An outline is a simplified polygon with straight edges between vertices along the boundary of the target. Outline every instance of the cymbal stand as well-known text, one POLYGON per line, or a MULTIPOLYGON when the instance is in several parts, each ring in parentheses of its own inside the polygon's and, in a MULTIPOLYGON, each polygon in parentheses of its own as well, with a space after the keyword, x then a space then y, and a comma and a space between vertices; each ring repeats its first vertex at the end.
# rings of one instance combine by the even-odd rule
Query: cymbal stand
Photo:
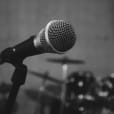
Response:
POLYGON ((64 112, 66 101, 66 84, 67 74, 68 66, 65 62, 64 64, 63 62, 62 67, 63 72, 62 76, 64 83, 62 84, 61 95, 61 101, 60 110, 60 114, 63 114, 64 112))

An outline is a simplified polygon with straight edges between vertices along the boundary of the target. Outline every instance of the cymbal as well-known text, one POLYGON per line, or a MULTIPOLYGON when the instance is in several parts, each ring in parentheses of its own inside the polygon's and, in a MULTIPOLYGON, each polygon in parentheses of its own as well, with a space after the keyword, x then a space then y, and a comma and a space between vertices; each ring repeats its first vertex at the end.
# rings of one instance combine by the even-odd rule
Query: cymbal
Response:
POLYGON ((82 64, 86 63, 82 60, 77 60, 71 59, 67 57, 62 57, 64 58, 51 58, 47 59, 47 61, 55 63, 66 64, 82 64))
POLYGON ((48 75, 50 74, 47 72, 43 73, 35 72, 37 71, 28 70, 28 74, 29 73, 37 77, 44 78, 42 79, 49 80, 58 84, 62 84, 64 82, 61 80, 59 80, 48 75))

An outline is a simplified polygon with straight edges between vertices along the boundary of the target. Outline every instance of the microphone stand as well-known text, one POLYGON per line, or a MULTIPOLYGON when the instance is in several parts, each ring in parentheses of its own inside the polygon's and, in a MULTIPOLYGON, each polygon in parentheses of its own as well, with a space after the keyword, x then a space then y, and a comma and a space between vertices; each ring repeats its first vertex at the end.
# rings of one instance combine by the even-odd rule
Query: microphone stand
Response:
POLYGON ((12 83, 12 87, 9 94, 8 99, 6 103, 6 109, 4 110, 4 114, 11 114, 12 112, 12 111, 16 98, 21 85, 23 85, 25 82, 27 71, 27 66, 21 63, 22 64, 19 64, 15 65, 15 70, 13 74, 11 79, 12 83))

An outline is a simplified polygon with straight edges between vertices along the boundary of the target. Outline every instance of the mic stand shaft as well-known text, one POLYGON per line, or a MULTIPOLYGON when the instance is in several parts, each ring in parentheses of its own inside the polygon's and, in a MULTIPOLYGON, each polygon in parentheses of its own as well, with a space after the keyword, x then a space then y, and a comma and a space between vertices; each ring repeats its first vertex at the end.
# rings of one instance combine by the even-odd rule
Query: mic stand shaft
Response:
POLYGON ((11 82, 12 80, 12 87, 10 91, 6 105, 6 110, 5 108, 4 114, 11 114, 12 112, 13 107, 18 93, 20 86, 24 84, 25 82, 27 72, 27 68, 24 64, 20 64, 15 66, 15 70, 12 77, 11 82))

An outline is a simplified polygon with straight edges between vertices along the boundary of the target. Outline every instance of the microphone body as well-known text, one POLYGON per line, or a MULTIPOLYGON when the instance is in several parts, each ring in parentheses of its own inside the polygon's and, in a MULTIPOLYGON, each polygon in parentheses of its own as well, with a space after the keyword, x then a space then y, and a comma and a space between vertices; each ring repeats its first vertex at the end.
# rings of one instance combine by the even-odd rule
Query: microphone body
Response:
POLYGON ((76 40, 75 32, 74 31, 71 25, 71 24, 68 23, 62 20, 52 20, 54 21, 50 21, 46 26, 46 27, 41 30, 38 35, 34 35, 30 37, 30 38, 23 42, 12 47, 7 48, 1 52, 0 57, 0 64, 2 64, 6 62, 14 64, 18 64, 22 63, 25 58, 31 56, 44 53, 53 53, 62 54, 66 52, 67 51, 72 48, 76 40))
POLYGON ((14 63, 22 63, 22 62, 26 57, 31 56, 38 54, 42 54, 44 51, 44 50, 41 46, 37 47, 37 50, 36 47, 34 45, 34 40, 35 36, 31 36, 30 38, 25 41, 21 43, 16 45, 17 46, 7 48, 1 52, 0 57, 0 64, 5 63, 3 62, 14 63))

